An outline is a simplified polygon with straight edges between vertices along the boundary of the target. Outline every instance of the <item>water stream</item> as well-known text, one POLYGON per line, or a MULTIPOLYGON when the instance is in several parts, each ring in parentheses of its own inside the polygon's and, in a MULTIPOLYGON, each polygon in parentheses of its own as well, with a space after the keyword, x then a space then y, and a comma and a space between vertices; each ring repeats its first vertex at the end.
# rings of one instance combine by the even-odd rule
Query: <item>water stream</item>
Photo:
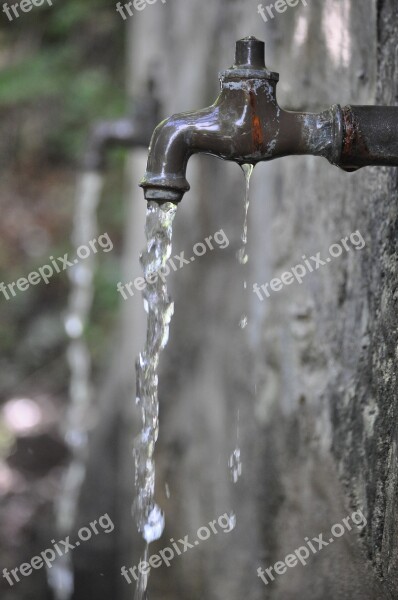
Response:
MULTIPOLYGON (((143 292, 144 307, 147 314, 147 336, 145 346, 136 362, 136 377, 137 381, 136 402, 141 412, 141 431, 134 443, 135 477, 136 498, 134 503, 133 510, 138 529, 144 539, 145 545, 141 561, 148 561, 150 543, 160 538, 164 530, 165 522, 163 513, 155 500, 155 464, 154 455, 159 429, 158 371, 160 356, 168 341, 170 321, 173 315, 174 305, 169 296, 166 282, 157 275, 171 255, 172 245, 172 228, 177 208, 173 203, 166 203, 160 206, 155 202, 148 202, 146 228, 147 245, 141 256, 141 261, 147 286, 143 292)), ((237 254, 238 260, 244 271, 248 262, 247 247, 248 219, 250 180, 253 169, 253 165, 242 165, 246 180, 246 188, 244 208, 245 212, 244 223, 241 238, 243 244, 237 254)), ((236 426, 236 446, 229 459, 228 463, 233 483, 237 482, 242 472, 242 465, 239 435, 239 410, 238 408, 236 426)), ((138 571, 134 600, 148 600, 148 576, 138 571)), ((244 330, 248 320, 246 315, 242 315, 239 326, 244 330)), ((235 514, 231 513, 231 523, 235 525, 235 514)), ((243 290, 247 290, 247 281, 244 277, 243 290)))
MULTIPOLYGON (((146 225, 146 233, 147 245, 141 256, 141 261, 147 286, 143 293, 144 307, 147 314, 147 336, 144 349, 139 356, 136 363, 137 386, 136 400, 141 412, 142 426, 141 431, 134 444, 136 498, 133 509, 138 529, 145 541, 145 548, 142 560, 147 561, 150 543, 160 538, 165 525, 163 513, 155 501, 155 469, 154 454, 159 428, 158 373, 160 354, 168 342, 169 326, 175 306, 169 297, 166 282, 158 276, 159 271, 170 257, 172 248, 172 226, 177 208, 173 203, 166 203, 160 206, 155 202, 148 202, 146 225)), ((147 600, 148 575, 140 574, 136 585, 135 600, 147 600)))
MULTIPOLYGON (((71 459, 63 478, 59 495, 55 505, 55 513, 57 534, 63 539, 71 534, 75 523, 81 489, 85 478, 87 453, 88 433, 90 426, 90 410, 92 405, 93 391, 91 385, 91 360, 84 334, 92 303, 93 291, 93 279, 95 267, 95 254, 91 253, 85 260, 73 266, 68 272, 71 288, 66 317, 64 322, 65 330, 69 340, 67 358, 70 372, 69 403, 64 426, 64 437, 70 453, 71 459)), ((89 172, 82 175, 78 185, 72 237, 72 243, 75 250, 97 237, 97 208, 103 184, 102 175, 94 172, 89 172)), ((48 571, 48 580, 53 592, 55 600, 70 600, 73 594, 74 586, 73 566, 69 553, 59 558, 48 571)))
MULTIPOLYGON (((254 166, 250 164, 243 164, 241 167, 244 173, 246 186, 244 200, 244 220, 241 237, 242 245, 237 254, 238 261, 241 266, 243 274, 243 287, 245 293, 247 289, 247 282, 245 274, 249 259, 247 252, 248 232, 248 214, 250 202, 250 184, 251 176, 253 172, 254 166)), ((242 474, 242 462, 239 435, 239 430, 240 412, 238 407, 236 419, 236 446, 229 458, 228 464, 232 480, 235 485, 242 474)), ((243 313, 238 324, 243 331, 248 325, 248 317, 246 313, 243 313)))
POLYGON ((254 166, 250 164, 242 164, 241 167, 245 175, 246 187, 244 201, 244 222, 242 231, 241 238, 243 244, 241 248, 238 253, 238 260, 241 265, 246 265, 248 261, 247 249, 248 233, 248 213, 250 202, 250 182, 251 178, 254 168, 254 166))

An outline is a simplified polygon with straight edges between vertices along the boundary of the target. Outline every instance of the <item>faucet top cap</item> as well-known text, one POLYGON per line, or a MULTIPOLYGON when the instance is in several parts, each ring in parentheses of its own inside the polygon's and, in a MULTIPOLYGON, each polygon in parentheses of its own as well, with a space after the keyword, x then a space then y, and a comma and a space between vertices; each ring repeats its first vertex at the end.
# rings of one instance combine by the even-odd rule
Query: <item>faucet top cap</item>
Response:
POLYGON ((242 68, 262 69, 266 68, 264 59, 265 51, 265 43, 253 36, 249 36, 236 42, 235 67, 242 68))
POLYGON ((243 81, 249 79, 253 79, 279 81, 279 74, 268 70, 264 63, 265 45, 263 41, 256 39, 253 35, 236 41, 235 64, 229 69, 220 73, 220 79, 221 83, 228 81, 243 81))

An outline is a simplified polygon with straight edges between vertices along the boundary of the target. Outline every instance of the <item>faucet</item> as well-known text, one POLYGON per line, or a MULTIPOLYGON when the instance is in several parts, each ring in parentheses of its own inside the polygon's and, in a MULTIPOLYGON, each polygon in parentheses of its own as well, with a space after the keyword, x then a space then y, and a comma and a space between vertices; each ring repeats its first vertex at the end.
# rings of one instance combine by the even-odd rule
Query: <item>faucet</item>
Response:
POLYGON ((205 153, 243 165, 247 163, 254 165, 260 162, 290 155, 311 155, 324 157, 331 163, 348 172, 370 165, 389 166, 398 166, 398 107, 372 106, 346 106, 334 105, 319 114, 286 111, 279 107, 276 97, 276 87, 280 74, 267 69, 264 61, 265 43, 251 36, 237 41, 235 65, 220 74, 221 92, 213 106, 192 112, 177 114, 159 124, 152 135, 146 173, 140 184, 148 201, 153 200, 160 204, 167 202, 179 203, 190 187, 186 179, 186 168, 190 156, 196 153, 205 153))
POLYGON ((85 171, 91 171, 102 172, 106 166, 106 158, 107 152, 110 148, 119 147, 129 148, 140 147, 147 147, 154 128, 158 122, 159 118, 159 103, 154 94, 154 85, 152 80, 149 80, 146 87, 146 94, 136 99, 131 116, 119 119, 107 121, 100 121, 94 124, 88 137, 85 154, 83 160, 83 167, 85 171))

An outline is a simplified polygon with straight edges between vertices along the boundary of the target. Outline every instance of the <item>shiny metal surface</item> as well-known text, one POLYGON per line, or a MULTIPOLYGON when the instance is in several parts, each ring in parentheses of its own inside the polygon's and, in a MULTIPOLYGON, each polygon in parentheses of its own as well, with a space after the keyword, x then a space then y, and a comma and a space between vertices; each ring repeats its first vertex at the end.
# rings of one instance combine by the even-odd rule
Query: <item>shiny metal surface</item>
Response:
POLYGON ((311 155, 324 157, 331 163, 349 171, 368 165, 398 165, 398 140, 392 140, 393 123, 398 123, 398 108, 380 107, 347 107, 343 109, 337 104, 320 113, 309 113, 285 111, 277 104, 276 91, 279 74, 268 70, 264 62, 264 43, 252 37, 237 41, 235 65, 220 74, 221 92, 214 104, 204 109, 175 115, 164 121, 156 128, 151 142, 146 173, 140 185, 144 188, 146 199, 161 203, 169 201, 178 203, 190 188, 186 178, 186 170, 189 157, 196 153, 204 153, 241 164, 254 164, 290 155, 311 155))

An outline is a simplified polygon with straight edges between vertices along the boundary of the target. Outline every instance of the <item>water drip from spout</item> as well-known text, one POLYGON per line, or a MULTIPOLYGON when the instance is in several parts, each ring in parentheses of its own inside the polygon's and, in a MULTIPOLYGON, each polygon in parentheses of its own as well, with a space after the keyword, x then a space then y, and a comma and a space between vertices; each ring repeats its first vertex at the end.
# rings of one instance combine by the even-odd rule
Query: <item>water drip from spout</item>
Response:
MULTIPOLYGON (((243 164, 241 167, 245 175, 245 179, 246 185, 244 201, 244 221, 241 238, 243 244, 237 254, 237 258, 244 271, 247 267, 249 257, 247 253, 248 231, 248 213, 250 201, 250 181, 254 166, 250 164, 243 164)), ((242 462, 239 435, 239 410, 238 408, 236 420, 236 446, 229 458, 228 465, 230 469, 231 477, 234 484, 237 483, 242 473, 242 462)), ((242 330, 246 328, 248 323, 248 316, 244 314, 240 317, 239 325, 242 330)), ((247 288, 247 282, 244 276, 243 287, 245 291, 247 288)))
MULTIPOLYGON (((241 237, 243 244, 237 255, 239 263, 243 266, 247 264, 249 259, 247 252, 247 244, 248 222, 248 213, 250 201, 250 181, 254 166, 250 164, 243 164, 241 167, 245 175, 246 187, 244 202, 244 212, 245 210, 244 222, 241 237)), ((247 315, 243 314, 238 325, 243 329, 247 328, 248 321, 247 315)), ((247 287, 247 283, 245 279, 243 284, 245 291, 247 287)))
MULTIPOLYGON (((177 208, 174 203, 166 203, 160 206, 155 202, 148 202, 146 229, 147 246, 140 257, 147 285, 143 293, 144 307, 147 314, 147 336, 145 346, 136 363, 137 388, 136 402, 141 411, 142 429, 134 444, 136 498, 133 509, 138 529, 146 543, 143 560, 147 560, 150 543, 160 538, 163 532, 165 523, 163 513, 155 501, 155 468, 154 453, 159 430, 158 371, 160 355, 169 340, 169 326, 175 306, 169 297, 166 282, 157 275, 171 255, 172 247, 172 226, 177 208)), ((147 600, 148 576, 139 573, 134 600, 147 600)))
POLYGON ((238 260, 240 264, 245 265, 248 261, 249 258, 246 252, 247 246, 248 220, 248 213, 250 201, 250 181, 254 168, 254 166, 250 164, 244 164, 240 166, 245 174, 246 188, 244 203, 245 214, 243 228, 241 238, 243 245, 238 253, 238 260))

